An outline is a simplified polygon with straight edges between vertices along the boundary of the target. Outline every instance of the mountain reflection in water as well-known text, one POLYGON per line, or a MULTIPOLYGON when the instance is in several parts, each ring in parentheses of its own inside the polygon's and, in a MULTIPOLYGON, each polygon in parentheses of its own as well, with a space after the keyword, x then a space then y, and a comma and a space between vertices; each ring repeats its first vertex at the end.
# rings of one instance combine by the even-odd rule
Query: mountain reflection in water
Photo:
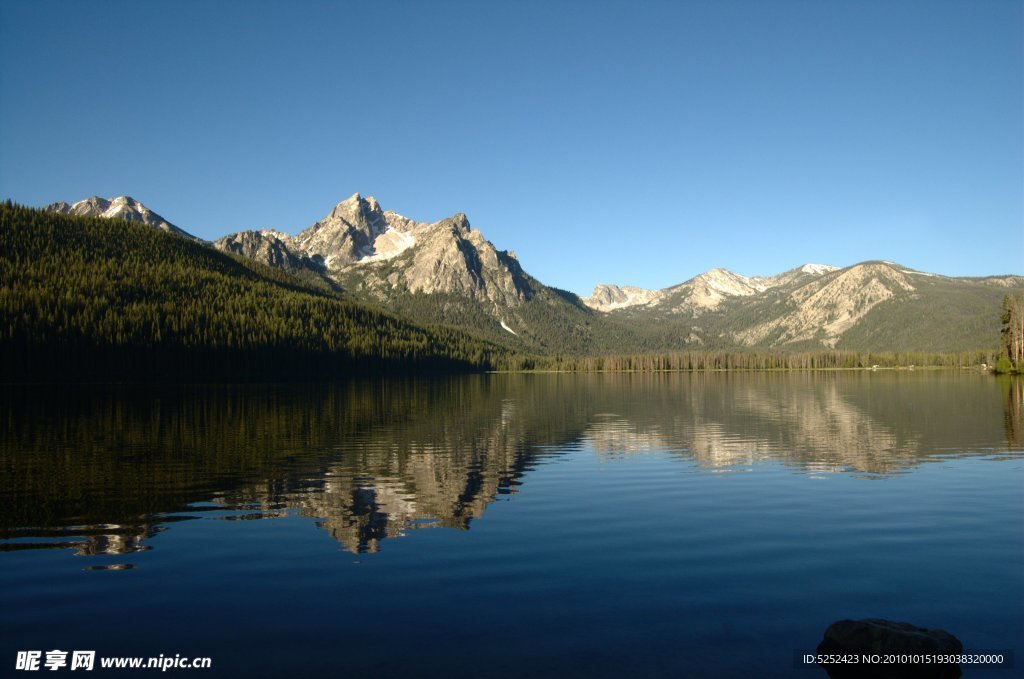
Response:
POLYGON ((7 387, 0 402, 0 455, 4 478, 0 508, 0 551, 69 548, 82 555, 131 554, 160 543, 152 538, 178 521, 270 519, 295 514, 311 518, 348 552, 377 552, 383 541, 426 526, 466 530, 498 496, 515 493, 525 474, 549 458, 573 450, 589 451, 608 460, 655 451, 678 457, 681 466, 699 472, 739 471, 770 459, 805 474, 841 472, 879 479, 948 457, 1014 455, 1022 450, 1024 382, 970 373, 795 373, 713 374, 503 375, 299 385, 224 385, 165 388, 111 387, 77 388, 56 396, 39 387, 7 387))

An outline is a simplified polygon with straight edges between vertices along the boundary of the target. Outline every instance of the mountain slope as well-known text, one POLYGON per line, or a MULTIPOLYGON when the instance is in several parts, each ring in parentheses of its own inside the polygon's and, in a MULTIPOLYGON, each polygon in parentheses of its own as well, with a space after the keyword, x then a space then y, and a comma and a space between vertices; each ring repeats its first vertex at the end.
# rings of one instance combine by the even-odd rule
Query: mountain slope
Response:
POLYGON ((601 311, 612 311, 637 306, 657 307, 659 311, 669 314, 688 314, 695 317, 716 308, 723 302, 731 298, 752 296, 771 288, 790 284, 836 270, 834 266, 816 264, 806 264, 801 267, 790 270, 772 277, 748 277, 720 268, 712 269, 680 284, 659 290, 648 290, 631 286, 621 287, 604 283, 596 286, 591 296, 582 300, 588 307, 601 311))
POLYGON ((327 375, 382 370, 439 367, 448 370, 480 369, 496 365, 509 352, 452 328, 427 329, 367 306, 345 302, 332 293, 309 287, 285 273, 216 251, 204 244, 170 235, 136 222, 72 216, 7 205, 0 207, 0 342, 6 379, 47 377, 103 379, 171 375, 250 377, 295 374, 327 375))
POLYGON ((240 256, 284 271, 304 281, 317 284, 332 289, 337 289, 337 285, 327 274, 322 264, 311 258, 296 247, 293 240, 289 235, 273 230, 246 231, 230 234, 216 240, 211 244, 218 250, 240 256))
POLYGON ((715 270, 661 293, 655 303, 616 310, 608 315, 626 318, 638 326, 672 328, 687 345, 707 348, 808 349, 830 348, 857 351, 925 351, 956 352, 996 346, 997 317, 1004 293, 1024 290, 1024 277, 954 278, 916 271, 891 262, 873 261, 838 269, 811 264, 768 278, 747 278, 715 270))
POLYGON ((843 332, 836 344, 837 348, 881 347, 910 348, 917 350, 951 352, 998 346, 998 320, 1004 295, 1024 293, 1024 276, 1001 276, 978 278, 955 278, 905 270, 914 291, 905 297, 894 295, 893 299, 877 304, 857 323, 843 332))
POLYGON ((376 303, 417 322, 454 324, 492 341, 506 342, 532 353, 628 353, 652 351, 738 348, 795 350, 816 349, 957 351, 995 346, 994 328, 1000 299, 1008 289, 1024 289, 1024 277, 1007 277, 999 284, 929 275, 886 262, 867 262, 842 269, 822 264, 807 264, 773 276, 748 277, 723 269, 713 269, 675 286, 653 291, 631 286, 599 285, 586 300, 546 286, 527 274, 512 253, 498 250, 461 214, 433 223, 420 222, 383 210, 375 199, 355 194, 334 207, 327 216, 293 238, 277 234, 261 236, 264 242, 276 237, 275 249, 268 243, 240 253, 291 271, 319 272, 353 297, 376 303))
POLYGON ((512 307, 520 305, 535 294, 534 287, 514 258, 505 252, 499 251, 477 230, 472 229, 465 215, 458 214, 429 225, 416 225, 414 234, 402 248, 385 255, 378 253, 365 257, 346 268, 336 271, 335 276, 345 288, 383 301, 394 295, 395 290, 410 293, 432 294, 436 293, 460 295, 477 302, 512 307))
POLYGON ((138 222, 155 227, 163 231, 196 240, 196 237, 174 225, 136 200, 128 196, 122 196, 110 199, 104 199, 97 196, 93 196, 87 199, 71 204, 62 201, 51 204, 44 209, 61 214, 88 217, 97 217, 138 222))
MULTIPOLYGON (((271 230, 237 232, 216 240, 212 247, 285 272, 302 283, 347 299, 382 308, 414 324, 455 326, 474 338, 530 355, 585 354, 626 354, 688 350, 819 350, 952 352, 996 347, 999 306, 1004 294, 1024 291, 1024 277, 954 278, 915 271, 889 261, 865 262, 840 269, 824 264, 807 264, 773 276, 748 277, 718 267, 660 291, 629 286, 599 285, 587 299, 547 286, 529 275, 512 252, 497 249, 462 213, 432 223, 420 222, 383 209, 376 199, 356 193, 334 206, 325 217, 294 236, 271 230)), ((129 197, 106 201, 95 197, 73 205, 53 204, 51 211, 108 217, 121 215, 177 233, 184 233, 129 197)))
POLYGON ((374 197, 363 197, 357 193, 336 205, 329 214, 294 237, 268 231, 232 234, 216 241, 214 246, 292 271, 318 270, 342 284, 345 289, 368 298, 383 301, 392 296, 391 290, 398 288, 409 293, 440 293, 461 295, 477 301, 516 306, 534 294, 513 255, 497 250, 479 231, 472 229, 465 214, 458 214, 434 223, 417 222, 392 212, 384 212, 374 197))
POLYGON ((789 292, 783 313, 770 320, 733 333, 738 344, 750 346, 762 345, 777 346, 817 339, 827 346, 834 347, 843 333, 853 327, 878 304, 893 299, 906 299, 915 289, 904 272, 883 263, 867 263, 847 268, 821 279, 799 285, 789 292))
POLYGON ((642 336, 615 320, 606 318, 583 305, 575 295, 549 288, 525 273, 513 253, 497 249, 460 213, 433 223, 419 222, 383 209, 375 199, 355 194, 335 206, 327 216, 293 237, 275 232, 250 232, 228 235, 213 245, 294 272, 315 272, 330 279, 349 296, 379 305, 419 323, 456 325, 484 338, 532 352, 609 352, 646 346, 642 336))

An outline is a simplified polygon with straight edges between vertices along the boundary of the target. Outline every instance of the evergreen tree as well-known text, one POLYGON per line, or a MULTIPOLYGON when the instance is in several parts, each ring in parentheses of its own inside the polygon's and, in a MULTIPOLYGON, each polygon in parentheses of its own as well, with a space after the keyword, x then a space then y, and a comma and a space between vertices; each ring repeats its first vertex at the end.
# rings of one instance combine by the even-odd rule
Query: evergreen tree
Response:
POLYGON ((1017 371, 1021 371, 1024 366, 1024 296, 1018 295, 1005 295, 1003 303, 1001 322, 1002 349, 1012 368, 1017 371))

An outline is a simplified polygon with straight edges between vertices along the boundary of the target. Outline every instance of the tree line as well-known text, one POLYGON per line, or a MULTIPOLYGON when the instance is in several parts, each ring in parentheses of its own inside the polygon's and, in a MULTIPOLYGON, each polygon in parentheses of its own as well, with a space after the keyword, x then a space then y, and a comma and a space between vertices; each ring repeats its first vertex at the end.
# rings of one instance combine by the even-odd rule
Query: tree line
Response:
MULTIPOLYGON (((636 346, 636 336, 604 336, 565 342, 578 350, 570 352, 549 345, 534 353, 474 332, 474 318, 467 316, 459 328, 421 314, 417 323, 380 308, 346 300, 334 291, 299 280, 281 271, 139 223, 61 215, 7 203, 0 204, 0 367, 5 381, 66 380, 334 377, 359 374, 515 370, 603 371, 824 369, 927 366, 952 367, 995 363, 995 350, 963 353, 733 350, 658 351, 655 347, 636 347, 639 351, 597 353, 613 345, 636 346)), ((1024 342, 1020 328, 1024 301, 1008 297, 1004 307, 1004 350, 1011 365, 1020 366, 1024 342)), ((585 325, 582 321, 530 316, 531 323, 567 324, 566 336, 585 325)))
POLYGON ((997 353, 993 350, 953 353, 900 352, 799 351, 785 352, 751 351, 693 351, 624 355, 588 356, 560 356, 536 359, 532 362, 536 369, 585 372, 600 371, 696 371, 723 370, 803 370, 940 367, 953 368, 974 367, 984 364, 992 365, 997 353))
POLYGON ((8 201, 0 207, 0 362, 6 380, 83 377, 93 379, 133 377, 220 376, 344 375, 352 373, 428 370, 451 371, 483 370, 499 367, 508 350, 455 329, 421 327, 371 307, 345 301, 329 291, 311 288, 282 272, 137 223, 61 215, 17 206, 8 201))

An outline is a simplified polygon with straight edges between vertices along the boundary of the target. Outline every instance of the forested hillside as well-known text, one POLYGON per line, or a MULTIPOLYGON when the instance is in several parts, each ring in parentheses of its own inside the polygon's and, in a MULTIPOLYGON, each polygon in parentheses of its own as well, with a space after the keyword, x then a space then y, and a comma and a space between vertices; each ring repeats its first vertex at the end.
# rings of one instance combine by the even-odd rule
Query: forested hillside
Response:
POLYGON ((281 271, 217 251, 201 243, 128 221, 69 216, 29 209, 8 202, 0 206, 0 356, 5 379, 108 379, 150 377, 261 377, 316 374, 325 376, 396 370, 471 370, 519 366, 506 348, 451 328, 424 328, 371 307, 342 300, 333 293, 311 287, 281 271))
MULTIPOLYGON (((0 362, 4 380, 242 379, 331 377, 368 373, 507 369, 604 370, 674 370, 869 367, 875 365, 973 365, 994 360, 999 320, 998 295, 1012 290, 1018 279, 951 279, 921 274, 871 310, 830 347, 814 324, 834 322, 837 312, 825 309, 822 320, 797 305, 788 289, 723 302, 719 308, 699 316, 656 316, 633 309, 607 315, 585 307, 574 295, 545 286, 523 274, 532 294, 518 304, 506 307, 448 292, 410 292, 403 283, 365 297, 352 274, 335 281, 297 278, 287 271, 213 248, 207 244, 137 222, 34 210, 7 203, 0 205, 0 362), (754 338, 749 328, 767 328, 754 338), (792 335, 783 348, 776 342, 792 335)), ((885 275, 910 276, 882 262, 825 273, 817 286, 869 265, 885 275)))

